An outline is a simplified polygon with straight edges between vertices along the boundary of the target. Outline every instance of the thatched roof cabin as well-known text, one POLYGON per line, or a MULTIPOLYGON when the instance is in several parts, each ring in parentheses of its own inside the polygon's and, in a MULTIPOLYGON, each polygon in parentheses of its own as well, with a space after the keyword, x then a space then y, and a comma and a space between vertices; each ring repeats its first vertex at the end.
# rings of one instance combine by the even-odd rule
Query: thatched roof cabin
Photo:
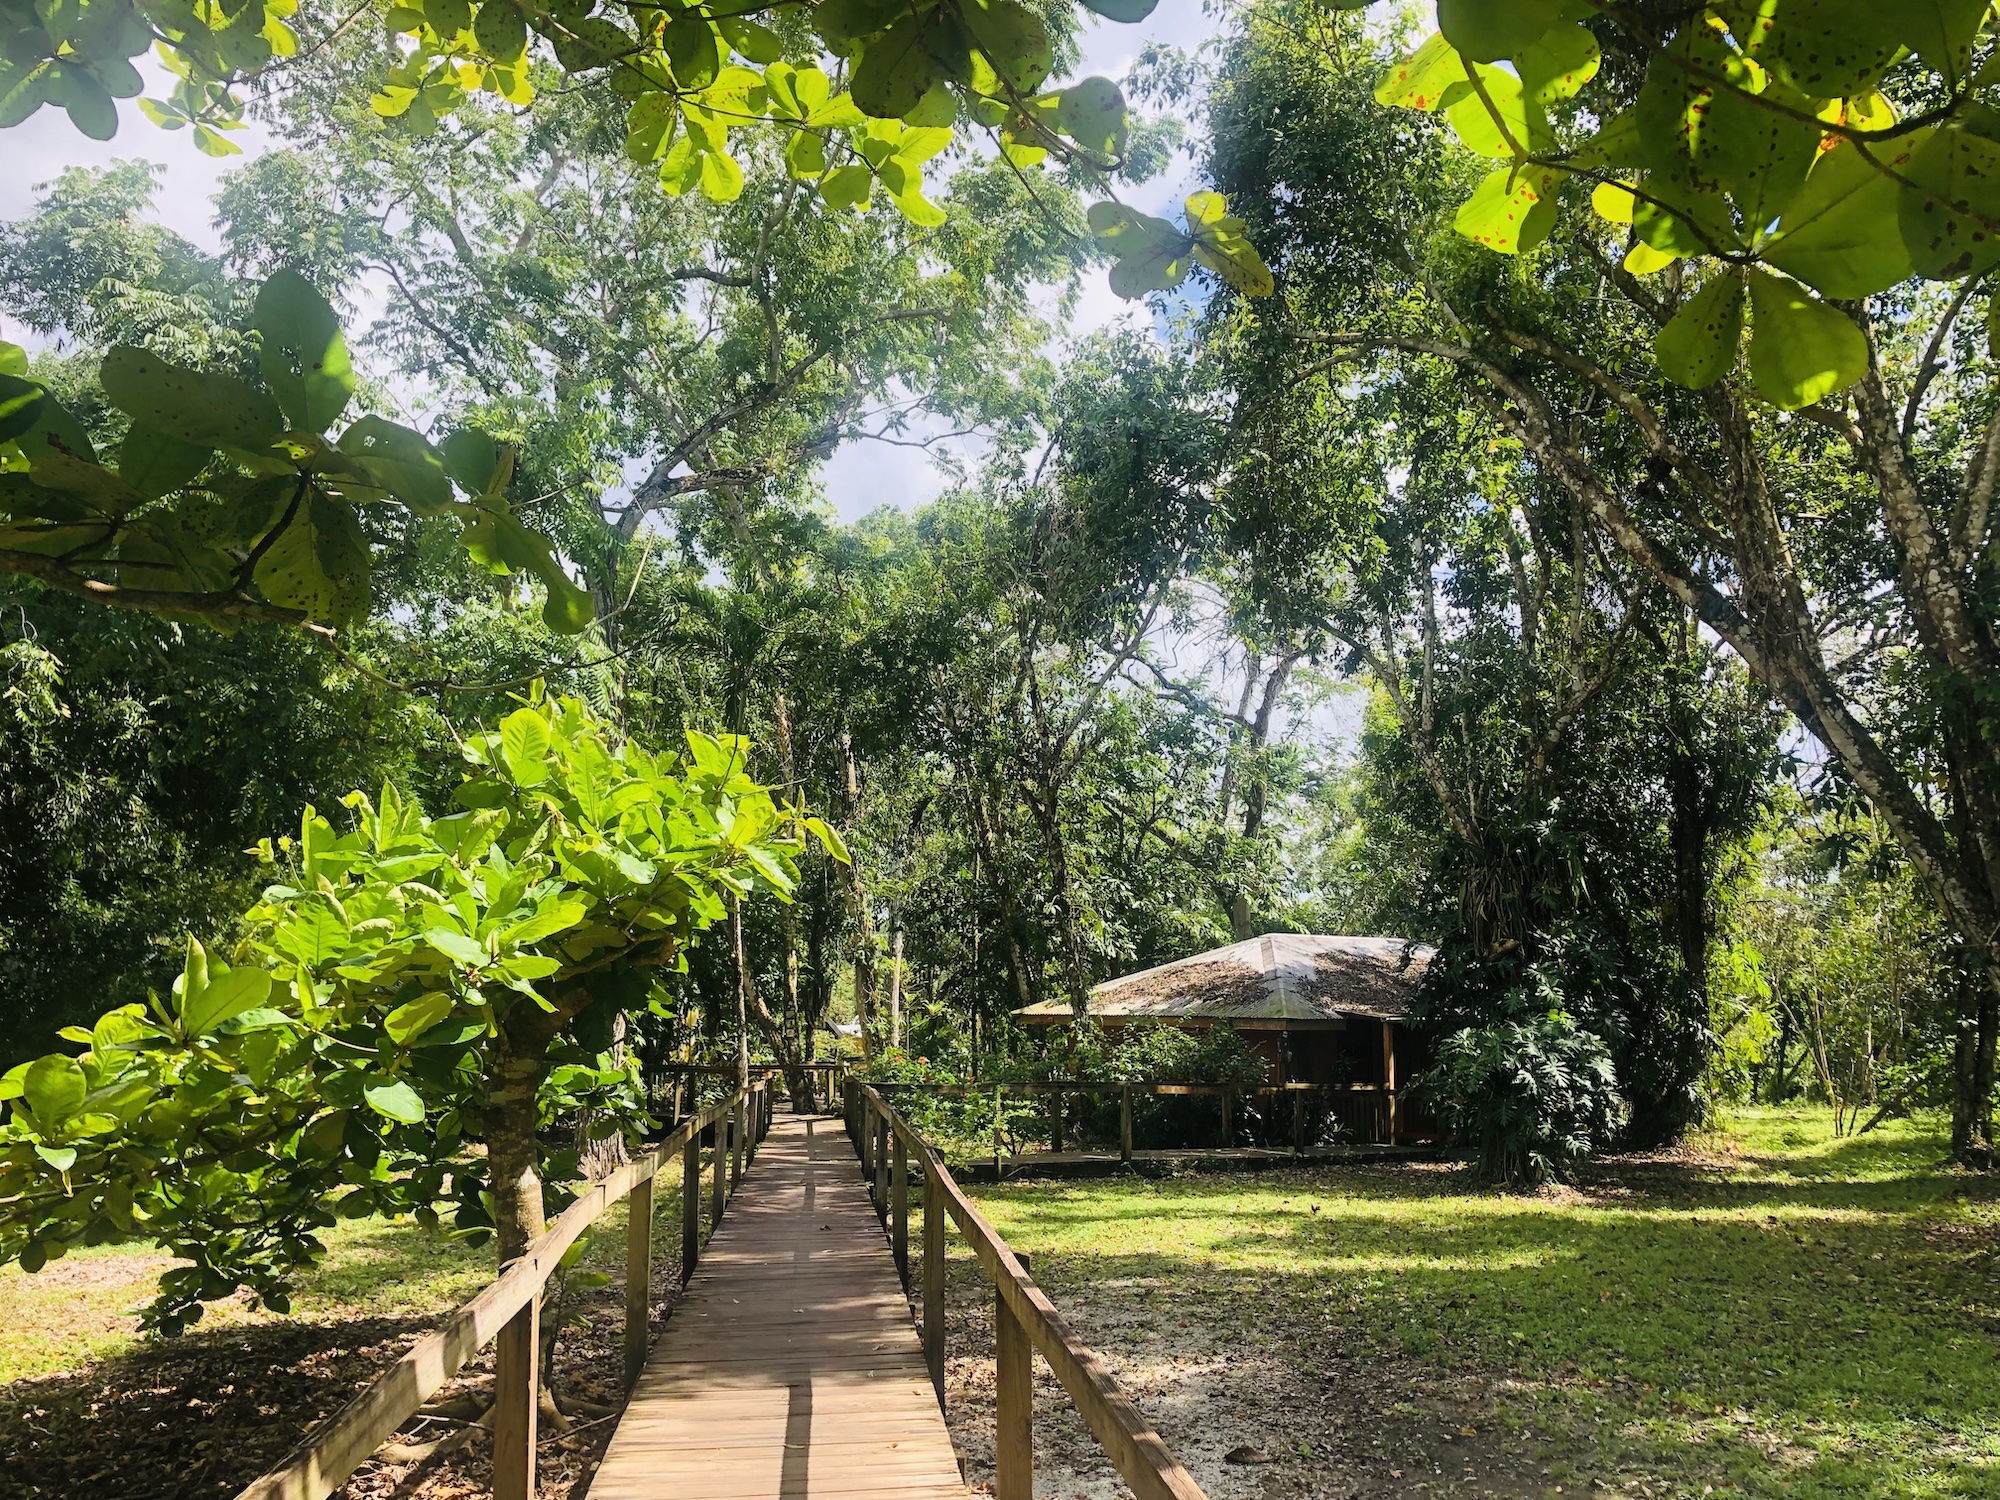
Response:
MULTIPOLYGON (((1426 975, 1435 950, 1397 938, 1278 933, 1253 938, 1107 982, 1092 989, 1089 1012, 1113 1034, 1132 1024, 1157 1023, 1193 1028, 1231 1026, 1265 1060, 1273 1082, 1359 1085, 1395 1088, 1397 1079, 1424 1065, 1420 1039, 1405 1025, 1416 989, 1426 975)), ((1048 1000, 1013 1011, 1015 1020, 1034 1027, 1069 1023, 1073 1012, 1067 1000, 1048 1000)))

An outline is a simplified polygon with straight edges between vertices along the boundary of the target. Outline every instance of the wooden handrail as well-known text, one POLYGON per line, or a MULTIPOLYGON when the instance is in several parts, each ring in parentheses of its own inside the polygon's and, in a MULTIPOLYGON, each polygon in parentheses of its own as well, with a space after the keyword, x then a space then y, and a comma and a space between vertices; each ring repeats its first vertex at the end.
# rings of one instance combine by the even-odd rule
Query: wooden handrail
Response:
POLYGON ((878 1090, 922 1091, 945 1097, 984 1097, 996 1091, 1032 1094, 1071 1093, 1115 1093, 1125 1090, 1144 1095, 1274 1095, 1297 1096, 1395 1093, 1380 1084, 1176 1084, 1083 1080, 1026 1080, 962 1084, 884 1081, 870 1085, 878 1090))
MULTIPOLYGON (((650 1271, 652 1181, 676 1154, 685 1155, 688 1185, 696 1184, 700 1133, 715 1125, 716 1215, 719 1219, 730 1150, 723 1138, 732 1114, 748 1105, 753 1124, 735 1130, 738 1151, 761 1140, 769 1125, 769 1087, 759 1081, 683 1121, 666 1139, 580 1194, 547 1230, 441 1327, 424 1337, 370 1386, 314 1429, 291 1459, 241 1490, 234 1500, 325 1500, 438 1389, 491 1340, 501 1337, 500 1368, 496 1371, 495 1500, 523 1500, 533 1495, 538 1321, 541 1289, 577 1240, 611 1205, 640 1189, 646 1213, 633 1212, 628 1223, 628 1276, 635 1265, 650 1271)), ((628 1382, 635 1373, 650 1333, 650 1286, 644 1298, 628 1295, 626 1341, 628 1382)), ((699 1246, 700 1194, 683 1190, 684 1253, 699 1246)))
MULTIPOLYGON (((888 1173, 879 1134, 894 1139, 899 1168, 910 1157, 922 1164, 924 1188, 923 1336, 934 1383, 943 1402, 942 1219, 948 1213, 996 1289, 997 1400, 996 1500, 1031 1500, 1033 1489, 1032 1404, 1032 1351, 1040 1352, 1137 1500, 1207 1500, 1204 1493, 1117 1384, 1102 1358, 1088 1347, 1029 1274, 1018 1255, 979 1213, 938 1157, 888 1100, 871 1085, 848 1079, 847 1119, 867 1176, 890 1190, 887 1201, 878 1195, 877 1208, 895 1225, 907 1220, 907 1172, 888 1173)), ((892 1228, 892 1242, 906 1244, 906 1231, 892 1228)))

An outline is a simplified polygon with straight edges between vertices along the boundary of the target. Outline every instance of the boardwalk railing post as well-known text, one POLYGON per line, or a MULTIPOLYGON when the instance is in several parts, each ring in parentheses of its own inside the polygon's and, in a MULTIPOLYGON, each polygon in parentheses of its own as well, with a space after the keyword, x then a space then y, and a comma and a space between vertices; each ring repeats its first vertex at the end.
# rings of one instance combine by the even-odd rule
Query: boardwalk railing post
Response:
POLYGON ((654 1180, 648 1177, 633 1186, 628 1199, 627 1278, 624 1341, 626 1382, 629 1387, 636 1379, 646 1357, 650 1333, 652 1232, 654 1200, 654 1180))
MULTIPOLYGON (((1033 1500, 1034 1459, 1033 1454, 1033 1347, 1028 1331, 1008 1305, 1005 1295, 996 1288, 996 1473, 995 1500, 1033 1500)), ((1027 1256, 1017 1255, 1027 1270, 1027 1256)))
POLYGON ((691 1131, 683 1150, 681 1281, 684 1286, 693 1274, 699 1253, 701 1218, 700 1131, 691 1131))
POLYGON ((864 1093, 860 1098, 857 1110, 858 1135, 855 1143, 865 1182, 872 1199, 874 1176, 872 1157, 874 1137, 873 1104, 864 1093))
POLYGON ((1051 1141, 1053 1153, 1060 1154, 1064 1148, 1064 1104, 1062 1091, 1058 1090, 1051 1094, 1051 1141))
POLYGON ((711 1231, 721 1223, 727 1194, 728 1147, 728 1117, 726 1110, 719 1110, 713 1126, 711 1213, 711 1231))
POLYGON ((886 1220, 890 1214, 889 1193, 889 1142, 891 1134, 886 1113, 877 1110, 873 1151, 874 1165, 874 1199, 878 1214, 886 1220))
POLYGON ((1292 1143, 1294 1154, 1303 1152, 1305 1140, 1306 1096, 1302 1091, 1293 1095, 1292 1143))
POLYGON ((1232 1121, 1231 1117, 1232 1091, 1226 1084, 1221 1091, 1221 1112, 1222 1146, 1227 1149, 1232 1143, 1232 1121))
POLYGON ((734 1192, 741 1180, 744 1168, 746 1147, 747 1093, 739 1092, 735 1100, 732 1113, 730 1191, 734 1192))
POLYGON ((905 1141, 900 1132, 891 1132, 893 1139, 891 1177, 891 1248, 899 1276, 905 1288, 909 1287, 908 1232, 908 1173, 905 1141))
POLYGON ((944 1369, 945 1338, 944 1317, 944 1220, 943 1195, 930 1154, 926 1149, 924 1156, 923 1223, 923 1340, 928 1368, 941 1409, 945 1406, 944 1369))
POLYGON ((535 1500, 536 1476, 540 1296, 539 1289, 501 1329, 496 1341, 493 1488, 494 1500, 535 1500))
POLYGON ((1133 1143, 1133 1118, 1131 1089, 1129 1084, 1121 1084, 1120 1089, 1120 1142, 1121 1164, 1127 1168, 1131 1167, 1133 1143))

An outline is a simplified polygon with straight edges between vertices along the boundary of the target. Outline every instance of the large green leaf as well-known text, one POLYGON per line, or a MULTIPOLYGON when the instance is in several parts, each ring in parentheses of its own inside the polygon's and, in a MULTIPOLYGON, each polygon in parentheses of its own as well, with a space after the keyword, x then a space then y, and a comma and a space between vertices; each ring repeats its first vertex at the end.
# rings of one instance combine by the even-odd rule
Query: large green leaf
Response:
POLYGON ((1969 64, 1973 40, 1989 7, 1989 0, 1905 0, 1895 7, 1896 35, 1927 65, 1940 74, 1949 88, 1955 88, 1964 80, 1969 64))
POLYGON ((1469 76, 1463 59, 1442 34, 1434 34, 1409 57, 1392 66, 1375 93, 1376 100, 1382 104, 1428 112, 1437 109, 1449 90, 1466 82, 1469 76))
POLYGON ((1207 191, 1191 195, 1184 201, 1188 224, 1195 241, 1195 259, 1245 297, 1266 297, 1275 289, 1272 274, 1244 232, 1243 221, 1227 214, 1223 195, 1207 191))
POLYGON ((1455 228, 1462 235, 1502 254, 1521 254, 1544 241, 1555 224, 1557 211, 1555 198, 1559 177, 1552 169, 1502 167, 1489 174, 1456 213, 1455 228))
POLYGON ((29 432, 37 425, 43 405, 48 398, 45 388, 39 383, 10 374, 0 374, 0 443, 9 442, 29 432))
POLYGON ((352 395, 356 382, 336 312, 313 286, 295 271, 283 268, 268 278, 260 289, 254 306, 253 325, 261 335, 260 368, 264 379, 293 429, 321 434, 341 416, 352 395))
POLYGON ((17 376, 26 376, 28 372, 28 355, 23 346, 4 340, 0 340, 0 375, 17 376))
POLYGON ((437 448, 446 474, 464 489, 475 495, 484 493, 495 475, 500 456, 499 445, 491 436, 475 428, 464 428, 453 431, 437 448))
POLYGON ((384 1019, 384 1029, 391 1039, 400 1046, 410 1046, 416 1039, 451 1014, 455 1003, 450 995, 442 992, 427 993, 392 1010, 384 1019))
POLYGON ((160 433, 189 444, 264 453, 285 430, 284 416, 271 396, 232 378, 185 369, 138 348, 121 345, 112 349, 101 364, 100 379, 108 398, 131 418, 160 433))
POLYGON ((1185 278, 1193 257, 1195 239, 1166 221, 1111 202, 1092 203, 1087 214, 1087 223, 1100 244, 1118 258, 1110 273, 1111 289, 1122 298, 1137 298, 1151 291, 1171 289, 1185 278))
POLYGON ((134 491, 148 498, 158 498, 180 488, 198 476, 213 458, 213 448, 180 441, 153 430, 135 421, 130 426, 120 448, 119 475, 134 491))
MULTIPOLYGON (((1800 191, 1782 211, 1778 235, 1763 249, 1764 260, 1829 296, 1851 299, 1884 290, 1913 275, 1913 265, 1900 228, 1898 184, 1863 158, 1853 143, 1844 143, 1821 155, 1800 191)), ((1929 131, 1918 131, 1883 149, 1885 161, 1900 171, 1928 138, 1929 131)))
POLYGON ((1089 77, 1061 91, 1056 97, 1055 122, 1057 127, 1087 150, 1110 156, 1122 155, 1127 141, 1127 106, 1121 91, 1113 81, 1101 77, 1089 77))
POLYGON ((365 485, 388 493, 422 515, 447 512, 455 500, 443 455, 420 432, 371 414, 360 418, 342 434, 337 445, 346 462, 328 473, 336 478, 344 471, 365 485))
POLYGON ((539 785, 548 779, 553 745, 545 718, 533 709, 525 707, 503 718, 500 725, 502 755, 515 782, 523 787, 539 785))
POLYGON ((260 560, 255 573, 255 584, 272 603, 303 611, 310 619, 337 626, 352 625, 365 617, 372 603, 369 550, 352 506, 314 490, 297 517, 260 560))
POLYGON ((508 63, 520 58, 525 50, 528 35, 525 16, 517 0, 486 0, 479 8, 473 22, 475 39, 490 58, 497 62, 508 63))
POLYGON ((1655 352, 1664 373, 1680 384, 1697 389, 1708 386, 1728 372, 1735 360, 1742 334, 1745 294, 1743 278, 1730 272, 1710 280, 1655 337, 1655 352))
POLYGON ((886 118, 900 117, 919 103, 937 78, 937 66, 929 50, 924 23, 918 16, 906 16, 868 43, 852 79, 851 92, 856 104, 870 115, 886 118))
POLYGON ((422 1099, 408 1083, 400 1079, 372 1079, 363 1086, 363 1098, 372 1110, 386 1118, 399 1123, 419 1124, 423 1121, 425 1113, 422 1099))
POLYGON ((1512 57, 1536 43, 1558 22, 1565 7, 1562 0, 1437 0, 1437 18, 1441 33, 1464 55, 1481 63, 1512 57))
POLYGON ((263 970, 242 965, 212 977, 193 997, 183 994, 181 1019, 184 1033, 191 1037, 206 1035, 225 1023, 263 1005, 271 990, 271 975, 263 970))
POLYGON ((28 1065, 22 1081, 22 1098, 44 1131, 54 1130, 80 1109, 87 1094, 87 1079, 80 1065, 73 1059, 57 1054, 37 1059, 28 1065))
POLYGON ((1034 91, 1048 76, 1053 62, 1048 27, 1040 15, 1017 0, 965 0, 960 12, 976 46, 1000 76, 1023 94, 1034 91))
POLYGON ((1724 0, 1716 7, 1728 23, 1731 32, 1749 54, 1801 92, 1816 98, 1846 98, 1864 89, 1884 72, 1898 51, 1897 18, 1904 0, 1724 0))
POLYGON ((48 395, 37 405, 31 425, 14 439, 31 466, 39 467, 46 457, 70 457, 95 465, 96 453, 88 434, 81 424, 53 395, 48 395))
POLYGON ((2000 261, 2000 236, 1988 225, 2000 223, 2000 143, 1966 129, 1954 127, 1937 130, 1911 157, 1902 172, 1908 183, 1898 195, 1900 235, 1917 275, 1934 279, 1952 279, 1986 269, 2000 261))
POLYGON ((1749 361, 1752 378, 1761 394, 1780 408, 1796 409, 1808 406, 1860 379, 1868 367, 1868 346, 1862 333, 1844 313, 1811 295, 1798 282, 1754 270, 1749 275, 1753 322, 1749 361))
POLYGON ((1156 7, 1158 0, 1083 0, 1084 5, 1090 10, 1111 20, 1129 24, 1144 20, 1156 7))

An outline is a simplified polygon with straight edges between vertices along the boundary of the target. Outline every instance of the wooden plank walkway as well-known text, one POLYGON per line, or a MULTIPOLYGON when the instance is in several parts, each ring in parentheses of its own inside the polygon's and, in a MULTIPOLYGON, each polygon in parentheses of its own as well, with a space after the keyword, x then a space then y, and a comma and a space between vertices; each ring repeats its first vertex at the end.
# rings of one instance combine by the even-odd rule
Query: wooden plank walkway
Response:
POLYGON ((589 1500, 809 1500, 879 1494, 900 1500, 967 1496, 885 1236, 868 1198, 838 1117, 779 1115, 648 1360, 588 1493, 589 1500))

